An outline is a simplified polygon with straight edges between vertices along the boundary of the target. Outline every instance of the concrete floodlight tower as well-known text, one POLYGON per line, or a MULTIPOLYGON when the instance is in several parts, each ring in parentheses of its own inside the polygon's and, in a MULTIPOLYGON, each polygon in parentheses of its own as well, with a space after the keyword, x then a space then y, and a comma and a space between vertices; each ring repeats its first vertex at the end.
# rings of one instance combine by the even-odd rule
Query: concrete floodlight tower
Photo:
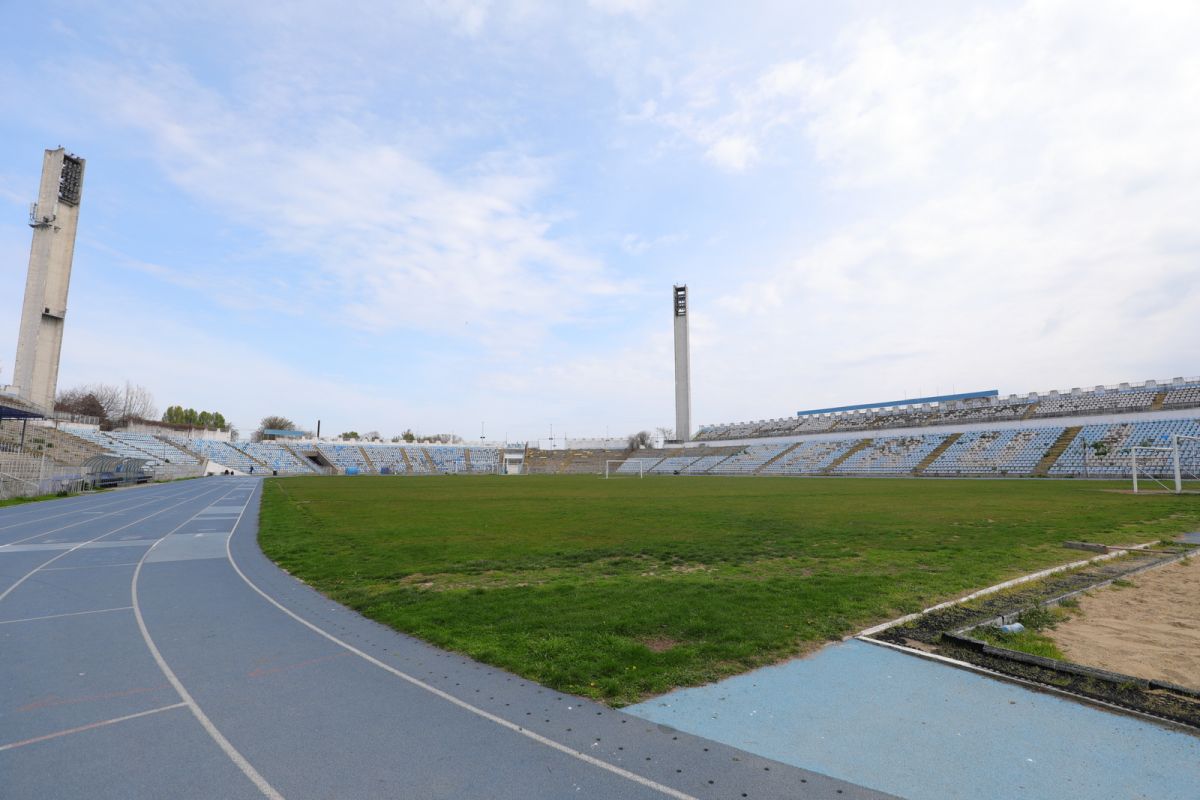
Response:
POLYGON ((673 291, 675 371, 676 439, 682 442, 690 441, 691 400, 690 395, 690 353, 688 337, 687 285, 674 285, 673 291))
POLYGON ((13 376, 19 397, 46 410, 52 409, 55 399, 64 324, 85 165, 84 159, 68 154, 61 148, 45 151, 38 201, 31 206, 29 224, 34 229, 13 376))

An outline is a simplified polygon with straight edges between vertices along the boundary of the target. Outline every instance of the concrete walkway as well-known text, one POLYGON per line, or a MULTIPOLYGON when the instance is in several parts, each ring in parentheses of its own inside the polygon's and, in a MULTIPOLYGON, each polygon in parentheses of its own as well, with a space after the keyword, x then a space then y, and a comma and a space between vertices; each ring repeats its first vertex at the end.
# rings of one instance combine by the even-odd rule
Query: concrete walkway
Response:
POLYGON ((906 798, 936 800, 991 798, 1196 800, 1200 795, 1200 737, 858 641, 830 646, 808 658, 752 672, 709 686, 683 690, 625 709, 628 713, 793 765, 855 782, 906 798))

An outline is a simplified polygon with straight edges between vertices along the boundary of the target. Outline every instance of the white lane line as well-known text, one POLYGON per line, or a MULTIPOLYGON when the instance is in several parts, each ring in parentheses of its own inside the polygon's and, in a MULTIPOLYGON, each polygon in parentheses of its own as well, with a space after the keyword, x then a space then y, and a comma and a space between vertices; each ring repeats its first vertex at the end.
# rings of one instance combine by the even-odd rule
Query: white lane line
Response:
POLYGON ((98 541, 112 534, 130 527, 186 503, 213 492, 205 491, 183 499, 176 503, 132 522, 96 537, 88 541, 77 544, 35 567, 14 583, 7 589, 0 593, 0 601, 2 601, 16 589, 37 572, 48 565, 88 544, 98 541))
POLYGON ((30 536, 0 545, 0 552, 9 546, 21 544, 30 540, 55 533, 87 523, 96 521, 105 517, 115 515, 165 499, 169 500, 184 493, 172 493, 163 497, 158 496, 145 502, 126 506, 117 510, 108 512, 54 529, 37 533, 30 536))
MULTIPOLYGON (((74 514, 102 514, 107 512, 94 510, 97 506, 101 508, 108 508, 122 503, 129 498, 118 494, 113 497, 100 497, 86 506, 87 510, 80 510, 64 511, 58 514, 44 515, 40 514, 45 509, 39 508, 40 503, 31 503, 24 509, 29 511, 29 518, 24 521, 0 526, 0 531, 29 524, 33 522, 42 522, 53 519, 74 514), (107 499, 113 502, 103 502, 107 499)), ((191 487, 165 487, 161 493, 157 493, 156 497, 160 494, 170 497, 174 495, 173 489, 180 488, 185 490, 191 487)), ((79 499, 81 505, 93 500, 93 497, 82 496, 71 500, 79 499)), ((5 515, 0 520, 7 520, 11 516, 5 515)))
POLYGON ((43 572, 50 571, 60 571, 77 570, 101 568, 112 567, 135 566, 137 562, 125 562, 123 563, 86 565, 69 567, 51 567, 42 569, 43 572))
POLYGON ((28 618, 9 620, 0 620, 0 625, 53 619, 83 615, 106 613, 116 611, 131 610, 132 606, 74 612, 50 615, 28 618))
POLYGON ((150 635, 141 612, 138 594, 138 579, 147 556, 166 536, 149 549, 135 569, 131 584, 132 604, 136 620, 144 641, 155 661, 164 675, 201 725, 219 747, 257 787, 263 795, 271 800, 283 800, 283 796, 269 784, 266 780, 221 733, 199 706, 167 663, 150 635))
POLYGON ((307 628, 385 671, 469 712, 548 747, 677 800, 699 800, 693 796, 592 756, 520 726, 508 720, 484 710, 385 663, 331 634, 287 608, 266 593, 248 578, 233 558, 230 545, 231 535, 226 542, 226 555, 234 570, 250 588, 278 609, 307 628))
POLYGON ((148 716, 170 710, 185 707, 185 703, 178 703, 161 707, 64 730, 0 746, 1 752, 65 736, 115 724, 126 721, 148 716))

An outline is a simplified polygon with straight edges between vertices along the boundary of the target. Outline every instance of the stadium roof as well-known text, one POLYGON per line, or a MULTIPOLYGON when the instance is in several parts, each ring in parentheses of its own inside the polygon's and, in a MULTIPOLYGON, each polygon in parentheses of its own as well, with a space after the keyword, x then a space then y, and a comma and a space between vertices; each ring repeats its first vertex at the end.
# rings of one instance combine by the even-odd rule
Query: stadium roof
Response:
POLYGON ((23 405, 15 405, 13 401, 6 398, 0 398, 0 420, 11 419, 41 419, 45 417, 43 413, 35 409, 30 408, 23 405))
POLYGON ((797 412, 797 416, 853 411, 934 403, 938 403, 961 400, 998 397, 999 391, 993 390, 913 398, 891 401, 862 404, 807 410, 797 412))

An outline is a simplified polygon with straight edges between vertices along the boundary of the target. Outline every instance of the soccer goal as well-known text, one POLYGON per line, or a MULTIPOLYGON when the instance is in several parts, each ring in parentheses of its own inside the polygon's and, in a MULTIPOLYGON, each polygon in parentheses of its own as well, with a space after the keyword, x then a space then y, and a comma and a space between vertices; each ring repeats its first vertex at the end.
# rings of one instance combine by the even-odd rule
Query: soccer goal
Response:
POLYGON ((1139 476, 1156 484, 1166 490, 1182 494, 1184 477, 1194 480, 1200 479, 1200 436, 1172 434, 1170 446, 1158 446, 1136 445, 1129 447, 1133 488, 1134 493, 1139 493, 1139 476), (1162 481, 1169 474, 1174 483, 1173 488, 1162 481))
POLYGON ((631 466, 636 463, 637 470, 635 475, 639 478, 644 478, 645 466, 645 462, 640 459, 620 459, 616 460, 606 460, 604 476, 605 479, 616 476, 626 477, 631 477, 635 474, 631 466), (627 464, 631 465, 630 469, 625 471, 620 470, 622 466, 627 464), (614 468, 610 466, 614 464, 619 465, 614 468))

